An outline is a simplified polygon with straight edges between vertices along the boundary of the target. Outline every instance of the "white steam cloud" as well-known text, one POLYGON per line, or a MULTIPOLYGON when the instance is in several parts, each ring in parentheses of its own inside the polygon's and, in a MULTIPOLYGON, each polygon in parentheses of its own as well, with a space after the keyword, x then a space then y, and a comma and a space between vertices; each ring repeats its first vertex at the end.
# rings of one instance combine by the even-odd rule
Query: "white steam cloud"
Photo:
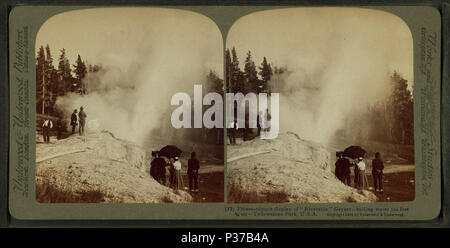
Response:
MULTIPOLYGON (((386 97, 390 91, 390 76, 397 69, 411 84, 413 67, 412 52, 412 37, 406 24, 399 18, 386 12, 352 8, 300 8, 258 12, 244 17, 234 24, 227 40, 227 48, 235 47, 240 56, 250 50, 256 64, 260 64, 264 55, 272 66, 287 66, 287 72, 280 75, 274 74, 270 82, 272 92, 280 92, 280 132, 292 131, 299 134, 302 138, 322 143, 328 143, 337 130, 344 128, 346 121, 367 111, 367 107, 386 97), (258 28, 264 25, 264 29, 258 28)), ((245 56, 241 56, 240 63, 243 68, 245 56)))
MULTIPOLYGON (((99 72, 88 74, 84 81, 88 91, 88 95, 71 94, 57 100, 57 106, 65 112, 66 116, 70 116, 74 109, 78 109, 83 106, 87 115, 89 129, 89 121, 94 121, 98 129, 112 131, 115 136, 142 144, 151 132, 164 126, 170 126, 170 119, 165 118, 170 114, 170 98, 177 92, 193 92, 193 85, 204 82, 206 76, 210 69, 222 75, 222 40, 219 30, 210 20, 200 15, 188 12, 165 9, 99 9, 70 12, 61 15, 70 20, 74 15, 79 19, 101 19, 102 26, 95 22, 92 29, 85 27, 86 31, 80 29, 80 37, 88 38, 89 53, 85 56, 80 52, 82 58, 92 64, 100 64, 103 69, 99 72)), ((73 49, 87 51, 85 47, 78 47, 64 47, 68 50, 73 49)), ((52 28, 44 25, 45 28, 52 28)), ((59 34, 64 38, 64 34, 59 34)))

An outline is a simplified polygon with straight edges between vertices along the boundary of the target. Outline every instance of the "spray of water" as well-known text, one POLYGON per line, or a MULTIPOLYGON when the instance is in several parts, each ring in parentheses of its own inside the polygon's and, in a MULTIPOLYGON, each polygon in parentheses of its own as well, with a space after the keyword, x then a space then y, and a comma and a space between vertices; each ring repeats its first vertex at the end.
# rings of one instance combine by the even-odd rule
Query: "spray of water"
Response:
POLYGON ((359 55, 360 51, 350 53, 343 48, 343 54, 336 53, 331 67, 327 58, 315 65, 312 70, 306 70, 300 65, 280 75, 275 75, 270 83, 276 92, 280 92, 280 132, 292 131, 300 134, 303 138, 326 144, 337 130, 343 127, 346 120, 356 117, 367 111, 368 106, 384 99, 389 93, 390 87, 389 70, 383 62, 372 55, 372 61, 370 66, 363 63, 354 62, 354 55, 359 55), (378 70, 373 71, 374 67, 378 70))
MULTIPOLYGON (((303 138, 322 143, 328 143, 337 130, 344 128, 348 122, 366 112, 369 106, 385 98, 391 92, 390 76, 396 70, 406 77, 411 86, 413 80, 412 39, 408 26, 399 18, 387 12, 353 8, 290 8, 258 12, 239 19, 232 27, 227 40, 227 48, 235 47, 240 55, 244 55, 249 49, 252 53, 255 63, 260 63, 265 56, 274 68, 275 65, 288 68, 286 72, 272 77, 269 83, 272 92, 280 92, 280 132, 294 131, 303 138)), ((245 57, 240 57, 240 61, 244 61, 245 57)))
MULTIPOLYGON (((95 121, 96 125, 90 125, 100 130, 110 130, 115 136, 142 144, 151 132, 157 130, 159 134, 164 133, 163 129, 172 130, 170 122, 170 115, 172 108, 170 101, 172 95, 178 92, 192 93, 194 84, 203 83, 210 69, 216 71, 218 75, 222 75, 222 40, 221 35, 215 24, 205 17, 198 14, 193 14, 189 12, 165 9, 113 9, 108 11, 102 10, 87 10, 96 13, 91 13, 84 18, 96 18, 100 14, 105 19, 117 24, 117 26, 99 26, 99 30, 89 30, 84 32, 93 33, 100 32, 104 35, 79 35, 89 40, 89 50, 93 52, 87 56, 91 64, 100 64, 102 68, 99 72, 89 73, 84 81, 88 91, 87 95, 71 94, 58 99, 56 105, 65 112, 66 116, 70 116, 74 109, 79 109, 82 105, 87 113, 88 127, 90 121, 95 121)), ((80 13, 79 18, 86 12, 80 13)))

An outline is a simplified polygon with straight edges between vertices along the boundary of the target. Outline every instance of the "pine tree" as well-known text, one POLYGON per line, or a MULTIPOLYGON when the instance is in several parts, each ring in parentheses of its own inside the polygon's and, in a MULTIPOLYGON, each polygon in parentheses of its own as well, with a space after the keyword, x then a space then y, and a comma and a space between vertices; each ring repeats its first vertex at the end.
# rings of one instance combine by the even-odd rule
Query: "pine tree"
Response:
POLYGON ((55 111, 54 106, 56 102, 56 98, 58 93, 58 79, 57 72, 54 67, 53 63, 53 59, 51 54, 51 50, 48 44, 47 45, 45 49, 46 49, 46 66, 45 74, 46 72, 45 85, 46 89, 45 94, 45 106, 46 108, 45 113, 49 114, 50 115, 55 115, 55 111))
POLYGON ((244 91, 246 93, 251 92, 258 93, 262 90, 261 89, 258 77, 257 78, 257 73, 255 64, 252 59, 250 50, 248 51, 244 67, 245 84, 244 91))
POLYGON ((59 85, 58 92, 58 96, 62 96, 71 91, 71 86, 73 82, 73 78, 71 72, 70 64, 68 59, 66 56, 66 52, 64 48, 60 50, 61 53, 59 58, 58 71, 59 85))
POLYGON ((36 59, 36 112, 39 113, 43 114, 43 111, 45 107, 44 105, 43 107, 44 99, 43 95, 45 91, 43 88, 43 84, 46 60, 45 59, 45 53, 44 48, 45 47, 41 46, 38 51, 36 59))
POLYGON ((65 95, 66 91, 66 86, 64 78, 65 70, 66 72, 65 63, 66 57, 65 53, 65 49, 64 48, 60 50, 61 53, 58 60, 58 77, 60 82, 59 87, 58 95, 61 96, 65 95))
POLYGON ((262 62, 260 68, 259 66, 260 71, 259 74, 261 77, 261 84, 262 86, 261 91, 264 92, 269 92, 268 85, 269 80, 270 82, 271 77, 273 74, 272 69, 269 63, 268 64, 265 56, 262 62))
POLYGON ((87 93, 85 85, 83 84, 83 80, 85 77, 87 73, 87 69, 85 64, 82 60, 80 55, 79 54, 75 65, 73 65, 74 67, 75 78, 74 83, 72 89, 73 92, 76 92, 82 94, 82 95, 87 93))
POLYGON ((231 77, 230 81, 231 85, 231 91, 234 92, 244 92, 244 80, 243 73, 240 68, 239 65, 239 61, 236 52, 235 48, 233 46, 232 51, 232 59, 230 69, 230 73, 231 77))
POLYGON ((386 119, 388 130, 388 134, 392 142, 399 144, 413 144, 413 117, 413 99, 411 91, 408 88, 408 81, 401 76, 396 70, 391 77, 391 94, 385 103, 386 119))
POLYGON ((58 113, 55 106, 58 95, 59 87, 60 82, 59 81, 58 74, 56 69, 52 68, 50 71, 49 86, 49 109, 48 113, 51 115, 56 116, 58 115, 58 113))
POLYGON ((225 68, 225 76, 227 84, 226 83, 227 91, 228 92, 232 92, 231 88, 232 89, 233 88, 231 82, 231 64, 232 64, 230 51, 227 47, 226 51, 225 68))

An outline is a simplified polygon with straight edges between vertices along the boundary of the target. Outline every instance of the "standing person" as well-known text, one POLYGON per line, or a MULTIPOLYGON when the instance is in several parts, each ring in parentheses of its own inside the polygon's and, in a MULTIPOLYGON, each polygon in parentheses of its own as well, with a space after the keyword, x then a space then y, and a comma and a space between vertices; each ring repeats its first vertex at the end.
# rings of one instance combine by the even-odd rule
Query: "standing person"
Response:
POLYGON ((172 169, 172 165, 170 160, 166 158, 163 158, 165 164, 164 173, 164 178, 162 180, 165 186, 166 186, 170 187, 171 185, 172 169))
POLYGON ((354 187, 357 188, 358 188, 360 176, 359 178, 359 169, 357 165, 357 163, 354 159, 352 162, 352 164, 354 167, 354 187))
POLYGON ((381 154, 378 152, 375 153, 375 157, 372 161, 372 174, 374 183, 374 187, 376 192, 383 192, 382 181, 384 165, 382 160, 381 158, 381 154))
POLYGON ((50 119, 46 119, 43 124, 42 126, 43 130, 43 135, 44 143, 50 143, 50 131, 52 127, 53 129, 53 124, 51 120, 50 119))
POLYGON ((193 192, 198 192, 198 178, 199 170, 200 164, 199 166, 199 161, 196 157, 196 153, 194 152, 191 153, 191 157, 188 161, 188 169, 187 173, 189 178, 189 190, 193 192))
POLYGON ((175 157, 173 160, 173 165, 172 163, 173 168, 172 183, 172 188, 175 190, 183 189, 183 181, 181 175, 181 162, 180 162, 178 157, 175 157))
POLYGON ((75 128, 77 125, 78 124, 77 109, 75 109, 72 114, 71 117, 72 135, 73 134, 75 133, 75 128))
POLYGON ((239 131, 239 127, 237 119, 234 121, 233 130, 234 128, 233 137, 233 142, 235 146, 236 144, 236 136, 237 136, 239 131))
POLYGON ((344 164, 347 159, 343 158, 342 153, 340 152, 336 152, 337 160, 335 163, 335 175, 342 183, 343 181, 343 168, 344 164))
POLYGON ((227 130, 227 134, 229 141, 230 145, 233 145, 233 136, 232 132, 234 132, 233 128, 234 124, 234 121, 230 123, 229 122, 227 130))
POLYGON ((359 157, 358 161, 356 166, 358 167, 359 176, 358 183, 358 189, 359 189, 363 190, 367 188, 368 184, 367 183, 367 179, 365 175, 366 164, 364 162, 362 157, 359 157))
POLYGON ((158 164, 157 160, 158 156, 157 157, 156 152, 152 152, 152 157, 154 157, 150 164, 150 176, 155 179, 155 180, 159 182, 159 179, 157 171, 157 166, 158 168, 157 162, 158 164))
POLYGON ((260 111, 257 116, 257 131, 258 129, 257 136, 259 137, 261 133, 261 129, 262 117, 262 111, 260 111))
POLYGON ((263 135, 267 135, 267 131, 268 132, 270 131, 271 123, 271 116, 267 108, 266 109, 264 112, 264 114, 261 113, 260 118, 261 118, 260 123, 262 132, 263 130, 263 135))
POLYGON ((238 126, 237 120, 233 120, 235 121, 231 122, 228 129, 229 133, 229 140, 231 145, 237 144, 236 143, 236 135, 239 127, 238 126))
POLYGON ((85 112, 84 113, 84 109, 81 105, 80 110, 80 111, 78 115, 79 119, 79 136, 84 135, 86 120, 87 116, 85 112))
POLYGON ((264 121, 264 131, 270 131, 271 123, 271 116, 268 109, 266 109, 264 121))
POLYGON ((349 160, 343 156, 343 152, 336 152, 338 159, 335 164, 335 174, 338 179, 345 184, 349 186, 351 186, 351 175, 350 177, 351 172, 350 170, 351 164, 349 160))
POLYGON ((165 185, 166 185, 166 168, 167 164, 165 160, 159 156, 159 152, 156 153, 156 154, 158 161, 157 172, 160 184, 165 185))
POLYGON ((166 184, 166 171, 165 166, 166 168, 166 163, 164 159, 160 157, 158 152, 155 152, 154 155, 155 158, 152 160, 151 164, 150 173, 153 178, 161 184, 164 185, 166 184))
POLYGON ((169 160, 169 187, 173 188, 174 184, 175 173, 174 164, 173 166, 174 162, 174 160, 175 159, 171 158, 169 160))
POLYGON ((57 138, 59 141, 62 137, 63 126, 62 119, 63 118, 59 117, 56 123, 57 134, 57 138))
POLYGON ((342 169, 342 173, 343 183, 349 186, 351 186, 351 172, 350 168, 352 165, 348 159, 344 158, 342 158, 346 160, 344 161, 343 162, 342 169))

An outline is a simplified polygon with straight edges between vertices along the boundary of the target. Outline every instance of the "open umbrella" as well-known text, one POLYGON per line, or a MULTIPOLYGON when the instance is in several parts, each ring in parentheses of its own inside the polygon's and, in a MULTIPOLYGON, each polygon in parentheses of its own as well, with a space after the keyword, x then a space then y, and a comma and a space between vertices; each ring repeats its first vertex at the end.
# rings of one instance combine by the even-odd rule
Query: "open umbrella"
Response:
POLYGON ((179 157, 182 152, 182 150, 177 147, 173 145, 168 145, 164 147, 159 151, 159 155, 161 156, 164 156, 168 158, 170 158, 179 157))
POLYGON ((364 156, 366 152, 364 149, 359 146, 350 146, 346 148, 343 153, 343 156, 352 158, 353 159, 361 157, 365 157, 364 156))

